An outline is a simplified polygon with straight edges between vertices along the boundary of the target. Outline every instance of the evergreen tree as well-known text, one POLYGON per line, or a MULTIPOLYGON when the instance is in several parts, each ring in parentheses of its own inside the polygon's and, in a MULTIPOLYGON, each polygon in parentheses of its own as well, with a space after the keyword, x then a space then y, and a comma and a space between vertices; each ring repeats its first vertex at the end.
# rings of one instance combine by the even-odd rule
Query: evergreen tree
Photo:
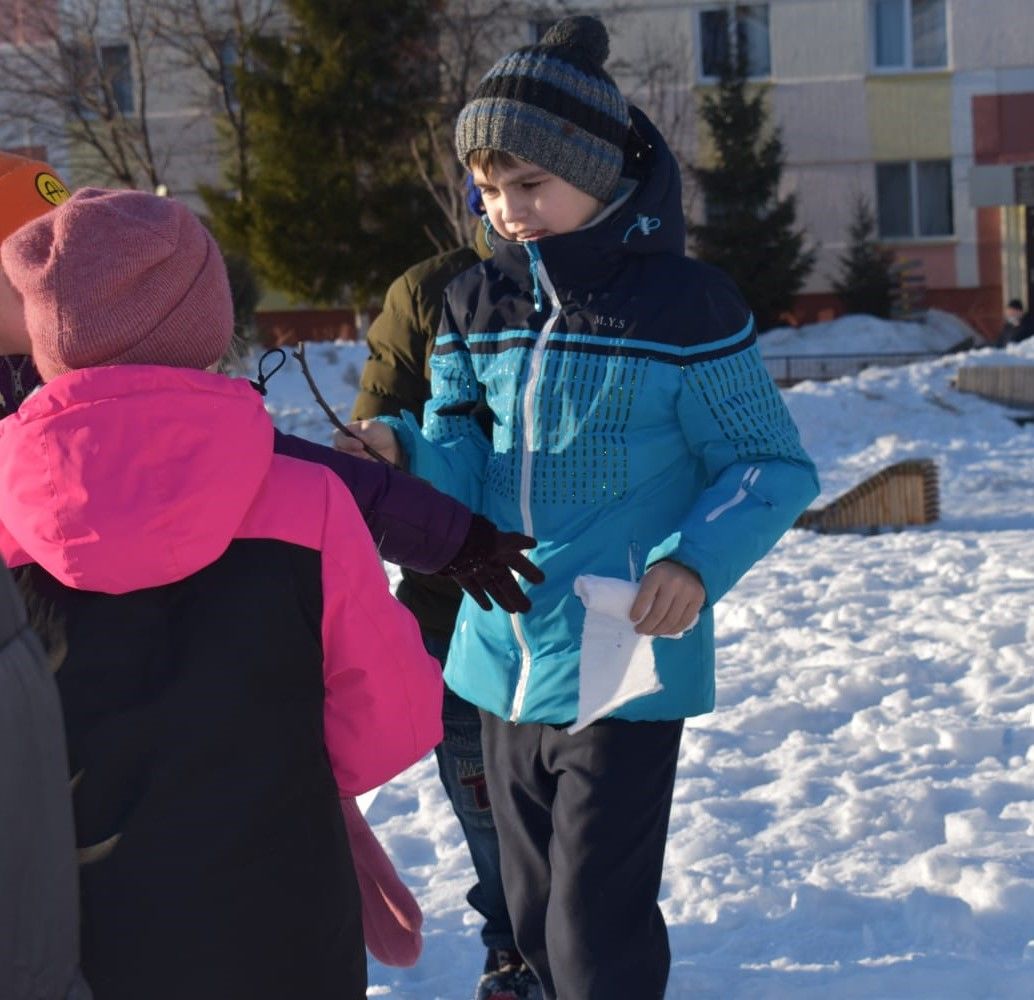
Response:
POLYGON ((689 223, 688 230, 698 257, 725 270, 739 286, 754 314, 760 332, 778 325, 815 264, 815 249, 805 249, 805 234, 796 228, 796 196, 779 197, 778 190, 785 156, 778 128, 769 128, 764 88, 747 85, 745 54, 741 46, 737 55, 727 61, 716 88, 701 99, 700 114, 709 129, 714 145, 714 166, 690 168, 704 201, 706 220, 700 224, 689 223))
POLYGON ((262 290, 248 258, 233 254, 224 254, 233 305, 235 334, 245 341, 253 341, 256 337, 255 318, 262 290))
POLYGON ((886 319, 891 317, 894 290, 896 283, 893 253, 881 247, 874 238, 876 227, 874 215, 868 200, 861 193, 855 199, 849 231, 850 241, 847 251, 839 258, 840 273, 833 283, 833 287, 848 313, 863 313, 886 319))
POLYGON ((420 0, 284 0, 289 22, 285 32, 254 41, 251 64, 238 68, 239 95, 248 115, 250 138, 247 197, 207 194, 214 229, 223 247, 247 256, 264 282, 297 298, 320 303, 339 303, 347 293, 360 306, 409 265, 434 250, 423 225, 435 213, 415 171, 408 145, 433 94, 430 20, 435 4, 420 0))

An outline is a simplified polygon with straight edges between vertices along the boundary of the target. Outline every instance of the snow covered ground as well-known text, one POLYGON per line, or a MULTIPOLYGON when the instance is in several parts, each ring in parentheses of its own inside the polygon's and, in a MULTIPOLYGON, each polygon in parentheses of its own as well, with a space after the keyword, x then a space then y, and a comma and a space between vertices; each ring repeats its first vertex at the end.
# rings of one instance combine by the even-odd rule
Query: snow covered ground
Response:
MULTIPOLYGON (((1034 426, 1018 427, 1001 406, 956 392, 949 382, 961 364, 1034 363, 1034 341, 1002 351, 983 349, 903 368, 867 370, 859 377, 799 385, 784 394, 824 481, 821 505, 894 460, 934 458, 940 471, 942 521, 924 528, 872 536, 825 536, 795 530, 722 601, 717 611, 719 705, 713 714, 686 723, 661 898, 674 956, 667 1000, 784 1000, 1034 998, 1034 426)), ((425 911, 425 952, 414 969, 396 970, 371 962, 369 996, 408 1000, 466 1000, 483 961, 478 917, 464 902, 473 872, 430 756, 382 790, 368 816, 425 911)), ((270 384, 269 407, 280 427, 326 441, 330 433, 293 360, 270 384)), ((324 393, 346 417, 366 352, 361 345, 310 345, 307 356, 324 393)))

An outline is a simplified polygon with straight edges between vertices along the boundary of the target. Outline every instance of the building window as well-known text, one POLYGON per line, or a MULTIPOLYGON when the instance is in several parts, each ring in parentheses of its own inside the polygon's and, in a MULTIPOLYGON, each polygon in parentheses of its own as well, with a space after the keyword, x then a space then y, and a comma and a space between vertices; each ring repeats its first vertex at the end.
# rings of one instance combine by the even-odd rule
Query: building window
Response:
POLYGON ((769 4, 728 4, 721 7, 707 8, 700 11, 698 19, 698 35, 700 43, 700 72, 702 78, 718 78, 721 74, 722 68, 739 55, 744 57, 747 77, 768 77, 771 71, 769 36, 769 4))
POLYGON ((941 68, 947 66, 947 28, 945 0, 872 0, 873 64, 879 70, 898 70, 941 68))
POLYGON ((134 109, 132 70, 129 47, 124 44, 100 46, 100 68, 102 73, 106 95, 110 95, 110 99, 116 109, 123 114, 131 113, 134 109))
POLYGON ((954 233, 951 164, 949 160, 879 163, 876 168, 876 178, 879 236, 885 239, 912 239, 950 236, 954 233))
POLYGON ((88 38, 72 44, 68 51, 68 71, 72 87, 71 112, 83 120, 111 120, 120 115, 132 113, 134 109, 133 77, 129 46, 125 44, 97 45, 88 38))

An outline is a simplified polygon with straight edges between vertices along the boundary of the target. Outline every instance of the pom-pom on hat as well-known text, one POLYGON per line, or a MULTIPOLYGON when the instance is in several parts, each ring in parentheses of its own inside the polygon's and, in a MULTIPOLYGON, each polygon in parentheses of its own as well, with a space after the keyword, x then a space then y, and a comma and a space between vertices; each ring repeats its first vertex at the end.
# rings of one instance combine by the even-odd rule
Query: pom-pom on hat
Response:
POLYGON ((233 329, 232 301, 225 265, 214 239, 188 207, 174 200, 140 192, 83 188, 53 210, 22 227, 0 245, 0 261, 10 281, 22 297, 34 361, 45 381, 79 368, 125 364, 153 364, 202 369, 221 359, 230 342, 233 329))
POLYGON ((49 165, 44 162, 0 151, 0 242, 23 225, 71 197, 68 189, 49 165))
POLYGON ((583 15, 564 18, 548 30, 539 43, 517 49, 499 60, 479 83, 471 99, 458 116, 455 135, 457 154, 465 165, 470 153, 477 149, 499 150, 533 163, 606 203, 613 193, 620 178, 629 123, 628 106, 613 80, 602 67, 609 53, 609 37, 603 24, 595 17, 583 15))

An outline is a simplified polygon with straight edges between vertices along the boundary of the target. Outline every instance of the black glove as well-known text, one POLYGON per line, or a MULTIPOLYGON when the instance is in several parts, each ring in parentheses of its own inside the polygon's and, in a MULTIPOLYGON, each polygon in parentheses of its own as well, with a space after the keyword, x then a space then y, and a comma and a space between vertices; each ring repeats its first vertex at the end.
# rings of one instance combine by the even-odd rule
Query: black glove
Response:
POLYGON ((531 603, 514 578, 513 570, 533 584, 540 583, 545 579, 544 573, 521 552, 538 544, 534 538, 515 532, 502 532, 489 520, 479 515, 474 515, 466 538, 455 556, 439 573, 452 579, 486 611, 492 609, 492 599, 502 609, 509 613, 530 611, 531 603))

